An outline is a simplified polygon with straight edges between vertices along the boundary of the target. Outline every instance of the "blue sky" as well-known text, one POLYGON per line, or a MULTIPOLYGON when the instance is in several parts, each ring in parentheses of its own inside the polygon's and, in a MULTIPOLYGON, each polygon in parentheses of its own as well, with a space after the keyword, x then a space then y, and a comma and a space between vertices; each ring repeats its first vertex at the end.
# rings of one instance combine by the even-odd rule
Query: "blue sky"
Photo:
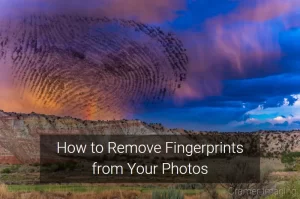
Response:
POLYGON ((58 0, 0 0, 1 13, 9 13, 10 15, 29 12, 80 12, 91 15, 130 19, 161 27, 165 31, 171 31, 180 38, 187 50, 189 58, 187 81, 173 98, 166 99, 164 103, 146 107, 143 111, 130 115, 127 119, 138 119, 148 122, 162 123, 164 126, 198 130, 241 131, 252 131, 262 129, 285 130, 300 129, 300 0, 150 0, 89 0, 85 1, 77 0, 70 2, 58 0))
MULTIPOLYGON (((175 19, 161 22, 161 25, 179 34, 188 32, 194 35, 205 35, 200 38, 208 41, 212 40, 214 45, 214 26, 222 28, 225 32, 222 39, 227 46, 237 54, 242 54, 239 58, 243 69, 242 74, 237 68, 235 62, 225 62, 231 59, 225 59, 224 63, 218 61, 215 66, 207 60, 190 67, 214 67, 218 68, 217 72, 213 69, 205 74, 212 77, 218 75, 217 81, 213 79, 212 85, 217 84, 218 89, 214 92, 209 92, 200 98, 192 97, 179 104, 169 101, 157 107, 152 107, 147 111, 136 115, 133 117, 149 122, 158 122, 170 127, 176 127, 188 129, 203 130, 237 131, 252 131, 262 129, 287 130, 294 129, 300 129, 300 42, 300 29, 295 21, 300 20, 300 7, 298 3, 291 1, 285 1, 293 6, 286 8, 277 1, 260 1, 266 4, 262 5, 257 0, 255 4, 248 3, 251 1, 231 1, 227 0, 195 1, 189 0, 186 10, 181 10, 175 19), (246 12, 250 10, 250 14, 245 17, 242 11, 246 12), (271 16, 266 16, 262 11, 268 12, 271 16), (251 32, 243 32, 247 29, 251 32)), ((202 92, 203 82, 196 80, 193 84, 196 93, 202 92)), ((202 45, 203 41, 190 41, 202 45)), ((197 54, 200 58, 204 54, 197 54)), ((208 54, 213 54, 215 50, 208 54)), ((189 52, 194 56, 193 52, 189 52)))

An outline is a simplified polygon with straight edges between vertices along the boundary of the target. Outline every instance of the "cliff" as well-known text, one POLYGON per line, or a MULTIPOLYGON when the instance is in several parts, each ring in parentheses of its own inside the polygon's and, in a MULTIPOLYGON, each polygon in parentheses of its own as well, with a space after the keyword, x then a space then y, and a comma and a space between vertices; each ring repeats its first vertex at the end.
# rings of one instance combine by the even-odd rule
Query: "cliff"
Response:
MULTIPOLYGON (((147 124, 138 120, 127 121, 129 120, 105 121, 86 121, 69 117, 60 117, 35 114, 36 113, 27 114, 7 113, 0 110, 0 163, 8 163, 12 164, 17 163, 33 163, 39 161, 39 135, 46 134, 46 135, 53 134, 57 135, 62 134, 97 134, 104 135, 108 134, 137 135, 158 135, 187 134, 192 135, 200 133, 210 133, 208 132, 203 132, 189 131, 178 129, 168 129, 158 124, 147 124)), ((265 156, 272 156, 278 157, 283 151, 300 151, 300 131, 279 132, 273 131, 260 131, 255 133, 259 133, 261 137, 260 142, 262 154, 265 156)))

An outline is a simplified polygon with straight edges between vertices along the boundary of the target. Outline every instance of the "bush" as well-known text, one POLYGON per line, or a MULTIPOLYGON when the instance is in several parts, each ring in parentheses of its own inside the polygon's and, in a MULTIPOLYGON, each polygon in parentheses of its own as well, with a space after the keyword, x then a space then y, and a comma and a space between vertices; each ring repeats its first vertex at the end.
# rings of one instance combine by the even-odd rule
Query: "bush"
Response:
POLYGON ((300 152, 291 152, 289 153, 283 153, 281 158, 281 162, 283 163, 287 163, 289 164, 294 162, 297 157, 300 157, 300 152))
POLYGON ((8 174, 12 172, 10 168, 6 168, 2 170, 1 173, 6 174, 8 174))
POLYGON ((18 172, 21 166, 22 165, 13 165, 11 166, 10 166, 6 168, 3 169, 0 173, 7 174, 11 173, 15 173, 18 172))
POLYGON ((298 172, 300 172, 300 161, 296 163, 294 170, 298 172))
POLYGON ((281 162, 284 163, 285 163, 286 169, 286 171, 299 171, 299 167, 298 163, 299 165, 300 152, 291 152, 289 153, 283 153, 281 158, 281 162))
POLYGON ((184 195, 178 190, 171 188, 172 189, 160 190, 156 190, 152 192, 152 199, 184 199, 184 195))
POLYGON ((281 187, 278 189, 283 191, 276 193, 266 198, 269 199, 299 199, 300 193, 299 194, 300 188, 300 182, 295 180, 296 179, 293 179, 287 182, 281 187))
POLYGON ((40 166, 40 164, 38 163, 34 163, 29 165, 36 167, 40 166))
POLYGON ((41 171, 50 172, 68 171, 74 171, 76 169, 77 165, 77 163, 75 162, 57 162, 59 163, 55 163, 42 165, 41 170, 41 171))
POLYGON ((12 165, 11 167, 11 171, 14 172, 18 172, 21 166, 22 165, 12 165))
POLYGON ((202 184, 198 183, 186 183, 182 184, 178 184, 174 187, 177 189, 185 190, 190 189, 203 189, 204 187, 202 184))

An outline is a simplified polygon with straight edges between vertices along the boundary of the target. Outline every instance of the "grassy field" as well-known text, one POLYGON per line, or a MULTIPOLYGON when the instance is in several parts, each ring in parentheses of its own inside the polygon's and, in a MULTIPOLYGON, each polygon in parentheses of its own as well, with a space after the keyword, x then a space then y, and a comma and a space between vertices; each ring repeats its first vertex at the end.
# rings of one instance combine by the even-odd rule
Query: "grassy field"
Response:
MULTIPOLYGON (((37 166, 29 165, 0 165, 0 198, 3 199, 75 199, 83 198, 96 199, 153 199, 151 195, 155 192, 161 192, 170 190, 170 188, 178 190, 184 195, 184 199, 210 199, 207 187, 203 184, 194 184, 193 187, 189 184, 157 184, 153 185, 149 184, 86 184, 37 184, 39 175, 37 166), (1 184, 1 182, 6 184, 1 184)), ((272 182, 276 184, 276 190, 290 190, 285 193, 275 194, 263 198, 268 199, 300 199, 300 172, 296 171, 287 171, 284 164, 278 159, 266 158, 261 160, 261 168, 269 168, 273 171, 270 175, 272 182), (293 192, 293 194, 291 190, 297 190, 293 192), (294 195, 287 195, 291 193, 294 195)), ((220 199, 230 199, 232 198, 227 189, 219 185, 217 185, 214 189, 220 199)), ((167 199, 171 198, 163 198, 167 199)))
MULTIPOLYGON (((108 185, 74 184, 61 185, 55 184, 51 184, 47 185, 0 185, 0 199, 13 199, 17 198, 28 199, 34 198, 33 199, 45 198, 50 199, 77 199, 81 198, 98 199, 151 199, 153 191, 162 192, 170 189, 166 187, 140 186, 124 186, 108 185)), ((186 199, 207 198, 205 193, 203 189, 188 189, 184 190, 180 190, 186 199)), ((224 190, 220 190, 220 192, 224 192, 224 190)))
MULTIPOLYGON (((13 192, 31 192, 35 191, 40 192, 77 192, 81 193, 88 192, 100 193, 104 191, 113 190, 135 190, 143 193, 146 192, 151 192, 154 190, 162 190, 167 189, 163 187, 145 186, 125 186, 109 185, 105 185, 83 184, 68 184, 64 185, 52 184, 48 184, 46 185, 8 185, 8 191, 13 192)), ((203 190, 188 189, 186 190, 182 190, 182 192, 188 195, 191 195, 196 194, 203 191, 203 190)))
MULTIPOLYGON (((97 185, 93 184, 65 184, 29 185, 2 185, 0 187, 0 198, 3 199, 32 199, 46 198, 49 199, 75 199, 79 198, 100 199, 151 199, 153 191, 165 191, 171 188, 164 185, 159 186, 143 185, 134 186, 132 185, 126 185, 108 184, 104 185, 100 184, 97 185)), ((278 182, 277 190, 282 192, 278 193, 275 192, 272 196, 263 197, 266 199, 300 199, 300 180, 294 180, 278 182)), ((185 199, 210 199, 209 194, 205 188, 189 189, 176 189, 176 185, 173 184, 171 189, 181 190, 180 191, 184 196, 185 199)), ((228 199, 232 198, 227 190, 220 186, 217 186, 215 190, 218 194, 218 198, 223 199, 228 199)), ((164 199, 170 199, 169 197, 164 199)))

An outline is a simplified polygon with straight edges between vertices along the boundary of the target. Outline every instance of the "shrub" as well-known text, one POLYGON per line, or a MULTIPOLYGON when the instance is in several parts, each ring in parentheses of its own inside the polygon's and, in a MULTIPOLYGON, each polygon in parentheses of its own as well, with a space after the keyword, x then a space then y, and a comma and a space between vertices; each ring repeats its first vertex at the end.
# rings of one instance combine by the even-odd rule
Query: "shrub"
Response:
POLYGON ((283 153, 281 158, 281 162, 286 164, 286 170, 289 171, 294 171, 299 169, 297 165, 297 158, 298 160, 300 156, 300 152, 292 152, 288 153, 283 153))
POLYGON ((40 164, 38 163, 34 163, 29 165, 36 167, 40 166, 40 164))
POLYGON ((184 199, 184 195, 178 190, 171 188, 172 189, 160 190, 156 190, 152 192, 152 199, 184 199))
POLYGON ((57 162, 59 163, 55 163, 42 165, 41 170, 41 171, 50 172, 68 171, 74 171, 76 169, 77 165, 77 163, 75 162, 57 162))
POLYGON ((11 171, 14 172, 16 172, 20 169, 21 165, 12 165, 11 167, 11 171))
POLYGON ((283 152, 282 157, 281 159, 282 163, 290 163, 294 162, 297 157, 300 157, 300 152, 290 152, 288 153, 284 153, 283 152))
POLYGON ((275 193, 267 198, 268 199, 299 199, 300 182, 295 180, 296 179, 293 179, 287 182, 281 187, 279 187, 281 191, 282 189, 283 191, 275 193))
POLYGON ((1 173, 6 174, 8 174, 12 172, 10 168, 6 168, 2 170, 1 173))
POLYGON ((300 161, 297 161, 295 166, 294 170, 300 172, 300 161))
POLYGON ((203 189, 204 186, 202 184, 198 183, 186 183, 182 184, 178 184, 174 187, 177 189, 185 190, 190 189, 203 189))

